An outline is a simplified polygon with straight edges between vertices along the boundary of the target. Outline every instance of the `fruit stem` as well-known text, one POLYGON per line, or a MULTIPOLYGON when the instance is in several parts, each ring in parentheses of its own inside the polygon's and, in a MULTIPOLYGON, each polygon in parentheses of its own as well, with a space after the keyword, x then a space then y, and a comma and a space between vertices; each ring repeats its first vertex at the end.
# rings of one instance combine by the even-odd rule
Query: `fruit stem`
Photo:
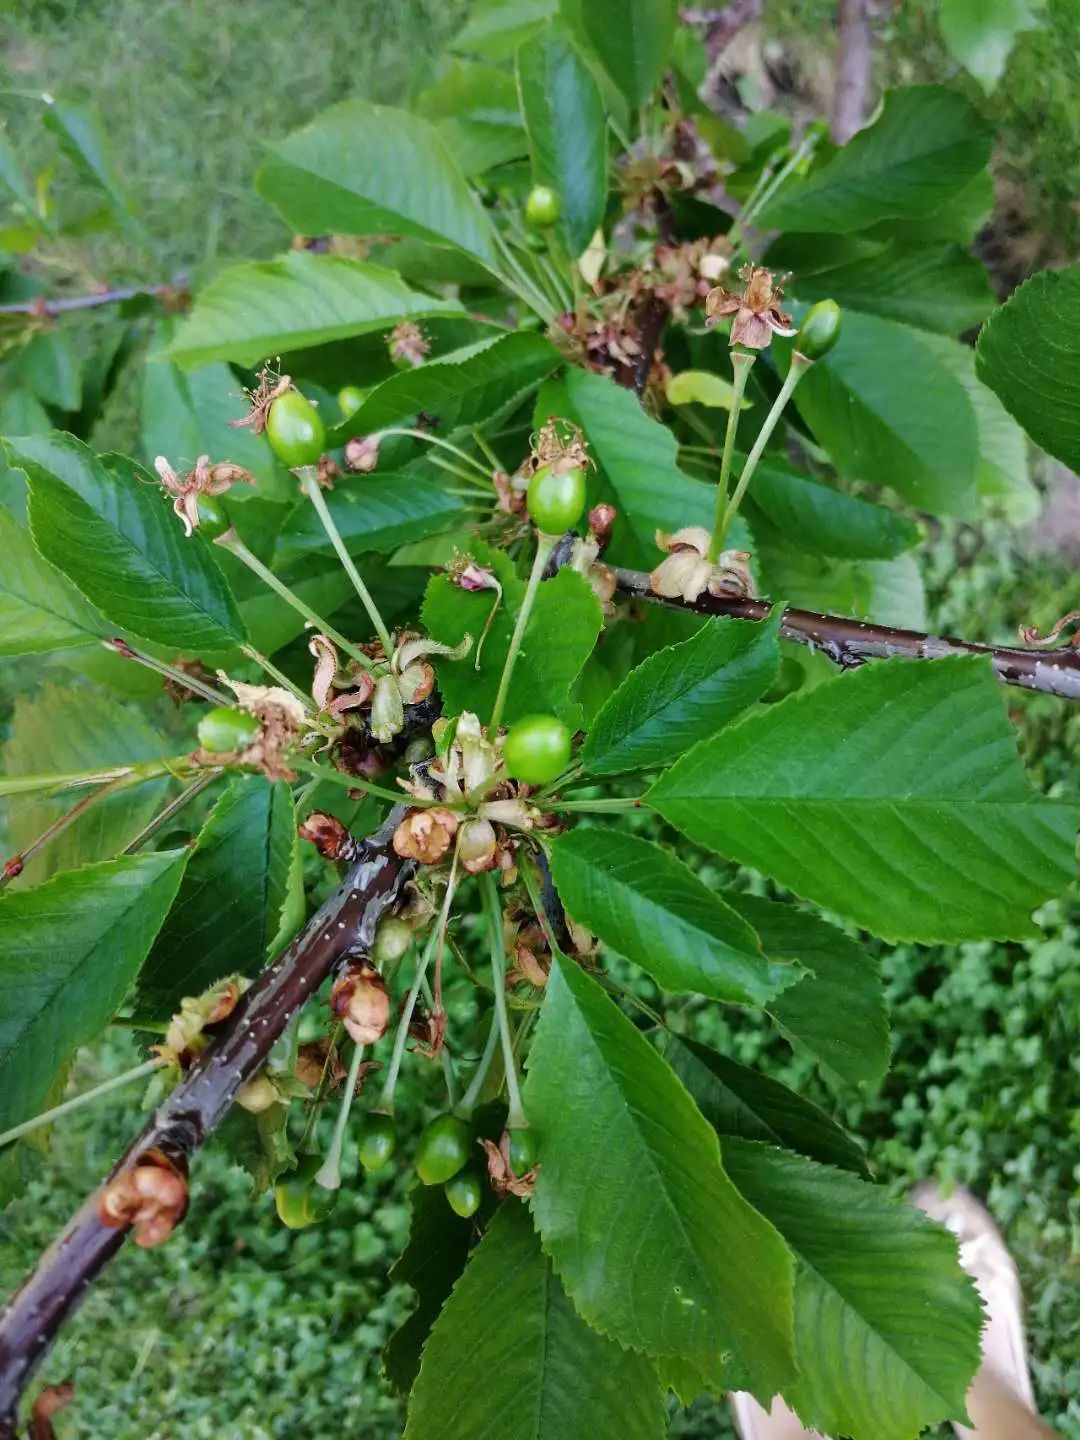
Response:
POLYGON ((486 484, 490 484, 490 477, 474 456, 448 441, 427 431, 416 428, 400 427, 388 427, 377 432, 380 439, 389 436, 398 436, 409 437, 448 451, 477 471, 483 478, 486 484))
POLYGON ((538 531, 536 554, 512 634, 497 692, 488 732, 489 738, 493 740, 499 728, 505 708, 511 679, 521 646, 527 624, 547 562, 560 537, 549 535, 538 531))
POLYGON ((354 1097, 365 1047, 359 1044, 354 1044, 344 1091, 327 1157, 313 1179, 315 1183, 329 1190, 337 1190, 341 1186, 340 1164, 347 1124, 354 1097))
POLYGON ((71 1113, 110 1092, 150 1074, 165 1062, 156 1057, 105 1081, 95 1087, 11 1128, 0 1135, 0 1148, 67 1114, 71 1113))
POLYGON ((562 811, 574 811, 584 813, 606 813, 640 809, 643 802, 643 797, 615 797, 608 798, 573 800, 546 800, 545 804, 552 809, 562 811))
POLYGON ((290 766, 323 781, 342 785, 351 790, 362 791, 398 805, 407 802, 411 808, 425 808, 442 803, 433 799, 421 799, 406 795, 400 791, 396 792, 369 781, 362 777, 344 774, 340 771, 323 767, 306 757, 292 754, 289 760, 290 766))
POLYGON ((343 1029, 340 1023, 335 1027, 326 1051, 318 1084, 315 1091, 297 1150, 306 1153, 311 1137, 316 1125, 321 1107, 324 1102, 332 1068, 332 1059, 343 1029))
POLYGON ((229 695, 202 680, 137 649, 125 640, 114 638, 101 641, 104 647, 114 653, 135 661, 147 668, 173 681, 180 686, 199 695, 214 705, 230 705, 234 703, 229 695))
POLYGON ((507 1125, 509 1129, 521 1128, 527 1125, 520 1095, 512 1039, 510 1032, 505 990, 506 969, 501 907, 499 901, 497 882, 489 872, 481 876, 488 923, 495 1011, 501 1039, 508 1097, 508 1110, 507 1125))
POLYGON ((132 785, 167 775, 176 778, 191 771, 189 754, 160 760, 73 772, 0 777, 0 797, 42 792, 59 793, 67 790, 80 789, 121 779, 127 780, 132 785))
POLYGON ((310 696, 306 694, 263 654, 250 645, 245 644, 240 647, 243 653, 263 670, 280 686, 297 698, 308 712, 314 713, 315 707, 310 696))
POLYGON ((301 476, 302 484, 337 555, 364 607, 382 645, 386 659, 390 660, 393 654, 394 644, 390 633, 372 596, 347 550, 340 534, 326 504, 314 467, 302 467, 296 472, 301 476))
MULTIPOLYGON (((456 1080, 452 1060, 448 1050, 444 1044, 440 1049, 440 1060, 447 1091, 448 1109, 453 1110, 456 1104, 456 1080)), ((434 1008, 434 996, 430 985, 425 975, 422 980, 422 992, 428 1005, 434 1008)))
POLYGON ((498 457, 478 427, 473 427, 472 432, 473 437, 478 447, 483 453, 494 471, 498 471, 504 468, 498 457))
POLYGON ((813 363, 797 351, 793 351, 788 374, 778 395, 764 422, 745 463, 734 493, 714 533, 709 549, 709 559, 715 562, 721 552, 727 531, 737 511, 758 463, 788 401, 804 373, 813 363))
POLYGON ((749 375, 756 358, 755 354, 734 349, 731 354, 733 369, 732 401, 727 420, 716 493, 714 525, 708 551, 708 560, 715 563, 722 547, 723 534, 726 528, 725 520, 729 478, 743 396, 749 375))
POLYGON ((221 768, 212 768, 200 775, 143 827, 120 853, 125 855, 134 853, 149 839, 156 833, 197 795, 222 773, 221 768))
POLYGON ((500 1029, 497 1011, 493 1009, 490 1026, 484 1048, 468 1087, 456 1109, 456 1113, 466 1120, 470 1117, 474 1108, 490 1067, 500 1036, 500 1029))
POLYGON ((214 543, 220 545, 236 557, 282 599, 325 635, 366 670, 375 669, 375 662, 329 625, 325 619, 312 609, 261 562, 240 539, 235 530, 231 528, 215 539, 214 543))
POLYGON ((126 777, 118 777, 85 795, 44 829, 32 842, 20 849, 12 864, 0 870, 0 888, 4 887, 22 873, 26 863, 34 854, 60 835, 86 811, 103 798, 125 787, 127 783, 126 777))

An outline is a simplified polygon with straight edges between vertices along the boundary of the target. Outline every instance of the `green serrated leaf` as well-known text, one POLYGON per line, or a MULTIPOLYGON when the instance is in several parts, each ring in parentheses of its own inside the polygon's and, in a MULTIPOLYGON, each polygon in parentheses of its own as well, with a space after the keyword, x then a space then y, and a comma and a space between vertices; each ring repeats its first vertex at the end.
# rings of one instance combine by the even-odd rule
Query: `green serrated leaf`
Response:
POLYGON ((894 246, 870 257, 858 259, 797 280, 798 299, 810 302, 831 297, 846 309, 860 311, 946 335, 957 335, 982 323, 997 304, 984 265, 958 245, 932 245, 894 246))
POLYGON ((675 0, 585 0, 570 6, 563 4, 564 15, 582 27, 587 40, 608 74, 630 106, 636 109, 646 102, 660 81, 675 34, 678 7, 675 0))
POLYGON ((94 605, 117 626, 176 651, 219 652, 246 638, 237 607, 211 554, 197 535, 188 540, 154 476, 122 457, 97 458, 87 446, 71 436, 55 432, 45 437, 29 436, 5 441, 11 463, 26 471, 30 483, 29 524, 40 555, 63 572, 94 605))
POLYGON ((842 232, 862 229, 888 218, 916 219, 930 215, 988 164, 993 129, 959 93, 935 85, 895 89, 886 95, 880 117, 805 177, 790 179, 764 207, 756 220, 766 227, 801 231, 842 232))
MULTIPOLYGON (((324 499, 350 554, 387 553, 401 545, 449 529, 462 515, 462 503, 425 475, 426 461, 421 460, 394 472, 339 483, 324 499)), ((333 547, 312 505, 306 500, 293 513, 278 542, 276 554, 279 563, 310 554, 334 555, 333 547)))
POLYGON ((630 672, 599 711, 579 757, 592 774, 611 774, 661 765, 723 727, 754 702, 776 681, 779 665, 778 633, 782 610, 775 608, 768 620, 755 623, 725 618, 710 621, 688 640, 655 653, 630 672))
POLYGON ((843 474, 890 487, 911 504, 932 513, 965 514, 970 509, 975 483, 978 449, 976 422, 965 388, 941 353, 941 347, 957 343, 871 314, 848 313, 838 345, 808 370, 795 393, 796 408, 843 474), (909 395, 895 383, 898 373, 918 377, 920 402, 912 406, 909 395))
MULTIPOLYGON (((437 641, 456 646, 467 633, 474 643, 462 660, 433 657, 447 714, 474 711, 485 721, 492 710, 514 624, 524 596, 524 583, 517 577, 506 554, 477 543, 470 548, 478 563, 492 568, 502 587, 501 600, 494 590, 464 591, 443 574, 433 577, 427 587, 422 613, 424 627, 437 641)), ((582 723, 582 710, 570 693, 602 627, 602 614, 594 593, 582 576, 566 568, 540 584, 526 627, 503 717, 506 724, 531 713, 553 713, 577 730, 582 723)))
POLYGON ((877 1084, 882 1078, 889 1063, 889 1033, 885 1000, 876 956, 833 925, 805 910, 759 897, 727 892, 726 901, 756 929, 766 955, 800 964, 807 974, 768 1006, 770 1014, 793 1045, 811 1054, 830 1072, 851 1084, 877 1084))
POLYGON ((982 657, 956 657, 929 662, 885 661, 836 677, 698 745, 654 784, 646 801, 690 838, 771 876, 795 892, 888 938, 930 941, 1021 937, 1037 933, 1030 912, 1061 889, 1073 875, 1078 806, 1037 796, 1023 774, 1000 690, 982 657))
POLYGON ((179 893, 140 975, 137 995, 142 1012, 168 1018, 183 997, 197 995, 224 977, 237 972, 251 978, 262 968, 277 932, 288 885, 295 825, 294 807, 288 786, 257 775, 234 779, 215 804, 193 848, 179 893))
POLYGON ((166 914, 179 885, 185 859, 183 850, 120 858, 59 875, 37 888, 5 894, 0 906, 0 1131, 33 1117, 42 1108, 55 1076, 67 1066, 76 1048, 95 1038, 119 1007, 166 914))
POLYGON ((722 1140, 728 1137, 765 1142, 794 1150, 798 1154, 870 1178, 864 1151, 823 1110, 779 1082, 735 1062, 716 1051, 688 1037, 666 1031, 661 1049, 664 1057, 722 1140))
POLYGON ((716 1135, 659 1055, 603 991, 570 960, 556 956, 529 1062, 524 1106, 540 1137, 541 1159, 534 1198, 534 1217, 545 1249, 584 1321, 623 1344, 661 1357, 678 1353, 707 1378, 718 1376, 732 1350, 749 1389, 766 1398, 794 1380, 791 1321, 793 1275, 790 1257, 773 1228, 738 1197, 722 1166, 716 1135))
POLYGON ((306 126, 272 146, 255 182, 260 194, 279 209, 293 229, 305 234, 407 235, 454 246, 468 252, 490 269, 496 269, 495 232, 484 210, 468 186, 439 132, 428 121, 404 111, 348 99, 324 112, 306 126))
POLYGON ((69 412, 79 411, 82 389, 79 357, 70 334, 57 330, 43 330, 32 336, 18 353, 16 369, 20 379, 42 403, 69 412))
POLYGON ((909 1205, 848 1174, 756 1142, 731 1140, 724 1147, 730 1176, 748 1200, 777 1226, 799 1259, 796 1286, 796 1337, 800 1378, 782 1392, 806 1424, 823 1434, 846 1435, 855 1440, 913 1440, 928 1424, 965 1417, 965 1393, 980 1360, 979 1336, 983 1317, 975 1288, 960 1268, 954 1238, 909 1205))
POLYGON ((1080 321, 1080 264, 1063 270, 1041 272, 1020 286, 984 326, 976 350, 977 377, 996 394, 1005 408, 1039 446, 1073 470, 1080 470, 1080 352, 1075 341, 1080 321))
POLYGON ((620 954, 639 965, 670 993, 695 993, 730 1003, 763 1006, 802 976, 798 967, 768 961, 753 930, 674 856, 649 841, 611 828, 575 829, 554 840, 551 851, 552 872, 562 901, 575 920, 620 954))
POLYGON ((0 551, 5 559, 0 571, 0 656, 25 655, 90 644, 108 632, 106 623, 74 586, 39 554, 29 534, 7 509, 0 507, 0 551))
POLYGON ((919 526, 905 515, 844 492, 771 462, 763 462, 755 469, 749 493, 754 505, 761 510, 773 527, 791 543, 809 552, 847 559, 890 559, 918 544, 922 533, 919 526))
POLYGON ((559 197, 561 206, 557 229, 573 258, 583 253, 603 219, 607 197, 607 125, 602 96, 592 73, 565 30, 550 23, 520 46, 515 59, 520 106, 528 135, 534 182, 551 187, 559 197))
MULTIPOLYGON (((47 682, 36 694, 17 696, 8 737, 3 747, 4 770, 11 775, 66 773, 160 759, 170 748, 138 709, 123 704, 103 690, 47 682)), ((40 883, 57 872, 112 857, 147 823, 161 806, 169 783, 166 777, 99 799, 27 862, 15 885, 24 886, 40 883)), ((7 809, 9 840, 13 851, 21 852, 78 802, 78 795, 28 795, 11 799, 7 809)))
POLYGON ((540 1246, 524 1205, 505 1203, 495 1215, 431 1331, 410 1402, 404 1440, 474 1440, 485 1434, 513 1435, 515 1440, 576 1440, 583 1435, 616 1434, 628 1440, 660 1440, 666 1431, 666 1414, 656 1367, 648 1357, 623 1349, 589 1327, 576 1312, 540 1246))
POLYGON ((201 293, 166 351, 168 358, 185 368, 224 360, 251 367, 279 355, 374 331, 391 329, 399 320, 427 315, 461 314, 458 301, 434 298, 411 289, 391 269, 338 256, 293 251, 277 260, 236 264, 219 273, 201 293))
POLYGON ((349 436, 370 434, 423 411, 437 418, 441 435, 460 425, 491 424, 517 406, 562 361, 557 350, 541 335, 523 331, 485 339, 388 378, 369 395, 364 404, 329 436, 331 445, 342 444, 349 436))

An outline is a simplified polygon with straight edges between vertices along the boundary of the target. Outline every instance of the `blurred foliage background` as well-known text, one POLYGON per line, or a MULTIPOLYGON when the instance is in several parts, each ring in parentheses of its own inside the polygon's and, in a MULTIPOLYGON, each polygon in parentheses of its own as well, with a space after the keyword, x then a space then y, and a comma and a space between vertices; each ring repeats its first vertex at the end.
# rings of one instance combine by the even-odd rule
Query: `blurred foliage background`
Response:
MULTIPOLYGON (((391 101, 425 81, 433 55, 462 20, 462 0, 339 0, 319 6, 232 0, 9 0, 0 23, 1 115, 29 170, 55 152, 26 93, 47 90, 95 108, 148 235, 142 244, 104 226, 94 195, 62 158, 52 183, 82 215, 81 231, 52 252, 58 280, 78 287, 193 276, 225 258, 273 254, 289 237, 250 185, 263 137, 279 135, 348 94, 391 101)), ((396 1436, 402 1417, 379 1375, 381 1345, 408 1309, 408 1292, 383 1278, 408 1228, 404 1170, 357 1184, 353 1161, 337 1212, 325 1226, 295 1235, 276 1224, 270 1197, 251 1200, 248 1179, 212 1150, 196 1168, 192 1218, 165 1248, 148 1254, 128 1246, 58 1343, 43 1378, 76 1380, 79 1406, 56 1421, 61 1436, 92 1433, 128 1440, 174 1437, 396 1436)), ((749 1016, 703 1009, 687 1012, 686 1025, 749 1064, 767 1058, 770 1070, 839 1114, 865 1142, 881 1177, 899 1188, 930 1174, 970 1185, 990 1202, 1022 1269, 1037 1390, 1045 1416, 1066 1436, 1080 1437, 1080 1064, 1075 1051, 1080 1019, 1080 904, 1075 893, 1044 912, 1045 937, 1027 944, 881 948, 894 1028, 894 1066, 877 1094, 835 1093, 749 1016)), ((1003 294, 1029 271, 1080 249, 1080 7, 1075 0, 1043 0, 1038 26, 1020 33, 1001 84, 983 102, 998 128, 996 213, 981 242, 1003 294)), ((1077 604, 1073 569, 1080 550, 1080 501, 1074 479, 1047 468, 1041 476, 1047 506, 1039 523, 1019 533, 999 521, 933 530, 921 554, 937 627, 975 638, 1008 640, 1020 622, 1046 625, 1077 604)), ((0 1219, 0 1294, 10 1289, 130 1136, 135 1099, 75 1116, 60 1129, 35 1181, 0 1219)), ((832 0, 766 0, 763 22, 741 36, 724 65, 741 103, 820 112, 829 100, 832 0)), ((948 79, 981 96, 942 45, 935 3, 905 3, 881 7, 876 65, 882 80, 948 79)), ((1059 702, 1009 692, 1032 778, 1053 790, 1071 781, 1080 717, 1059 702)), ((79 1089, 133 1062, 135 1044, 120 1032, 101 1052, 80 1057, 74 1081, 79 1089)), ((124 446, 134 425, 135 373, 116 390, 95 443, 124 446)), ((731 1434, 723 1408, 699 1404, 672 1431, 683 1438, 731 1434)), ((412 1080, 411 1104, 424 1104, 427 1075, 412 1080)))

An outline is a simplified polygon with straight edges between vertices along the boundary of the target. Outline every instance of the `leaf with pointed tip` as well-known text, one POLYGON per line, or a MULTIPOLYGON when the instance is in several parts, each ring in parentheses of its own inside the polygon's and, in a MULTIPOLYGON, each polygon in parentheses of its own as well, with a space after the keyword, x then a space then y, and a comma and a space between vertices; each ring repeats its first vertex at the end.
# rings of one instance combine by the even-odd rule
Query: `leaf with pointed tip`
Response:
POLYGON ((288 883, 295 826, 294 808, 288 786, 257 775, 234 779, 215 804, 191 852, 185 876, 170 913, 139 976, 139 1004, 142 1011, 166 1018, 175 1011, 183 997, 196 995, 226 976, 237 973, 252 977, 263 967, 278 928, 288 883))
POLYGON ((551 849, 552 873, 562 901, 573 918, 618 953, 644 968, 663 990, 673 993, 696 993, 727 1003, 763 1006, 802 977, 800 968, 766 959, 755 932, 677 858, 653 843, 617 829, 579 828, 556 838, 551 849))
POLYGON ((882 1079, 889 1064, 890 1048, 887 1012, 877 959, 871 951, 817 915, 797 907, 754 896, 726 892, 727 902, 757 931, 765 953, 775 959, 798 963, 806 972, 801 980, 769 1004, 769 1012, 791 1044, 813 1055, 827 1070, 850 1084, 876 1084, 882 1079))
POLYGON ((589 0, 568 7, 564 1, 564 12, 578 23, 607 73, 631 106, 636 109, 645 104, 660 81, 675 34, 677 17, 677 0, 589 0))
POLYGON ((723 1169, 717 1137, 665 1062, 601 988, 565 956, 555 957, 530 1058, 523 1101, 541 1145, 533 1206, 542 1243, 583 1320, 624 1345, 661 1357, 678 1354, 710 1380, 723 1372, 725 1352, 733 1351, 748 1388, 765 1398, 794 1380, 791 1258, 772 1226, 741 1200, 723 1169))
POLYGON ((34 1116, 45 1101, 55 1076, 66 1066, 76 1048, 95 1038, 119 1007, 168 910, 180 882, 186 855, 182 850, 119 858, 59 875, 34 889, 12 892, 0 898, 0 1131, 34 1116))
POLYGON ((1064 887, 1074 873, 1077 806, 1036 795, 1023 774, 1000 689, 983 657, 955 657, 928 662, 882 661, 781 701, 765 715, 732 727, 698 746, 663 775, 646 795, 647 802, 688 837, 771 876, 797 893, 887 938, 932 941, 1020 937, 1037 934, 1030 912, 1064 887))
POLYGON ((782 610, 776 608, 767 620, 755 623, 725 618, 710 621, 689 639, 651 655, 627 675, 597 714, 581 753, 582 762, 592 774, 612 774, 656 766, 686 752, 691 746, 722 728, 753 703, 776 681, 779 665, 778 632, 782 610))
POLYGON ((327 233, 412 236, 465 250, 491 269, 496 269, 495 231, 482 206, 468 186, 438 130, 427 121, 408 112, 349 99, 325 111, 308 124, 272 146, 255 180, 260 195, 278 208, 293 229, 310 236, 327 233))
POLYGON ((621 1440, 662 1440, 668 1422, 656 1367, 648 1357, 623 1348, 588 1327, 566 1295, 534 1231, 526 1207, 510 1201, 498 1209, 432 1329, 410 1401, 404 1440, 469 1440, 485 1435, 512 1434, 515 1440, 578 1440, 581 1435, 617 1434, 621 1440))
POLYGON ((854 1440, 913 1440, 928 1424, 964 1418, 966 1389, 979 1363, 982 1312, 973 1284, 960 1268, 954 1238, 907 1203, 846 1173, 752 1141, 730 1140, 724 1149, 731 1178, 750 1202, 776 1225, 799 1259, 795 1290, 796 1336, 800 1378, 782 1391, 807 1425, 824 1434, 850 1436, 854 1440))
POLYGON ((461 313, 459 302, 434 298, 411 289, 391 269, 338 256, 293 251, 278 260, 235 264, 220 272, 201 293, 165 353, 175 363, 189 368, 223 360, 251 367, 268 358, 341 339, 391 328, 401 320, 427 315, 461 313))
POLYGON ((29 522, 35 544, 44 558, 63 572, 94 605, 117 626, 176 651, 220 652, 247 638, 236 605, 211 554, 197 535, 188 540, 155 478, 122 456, 100 459, 75 437, 56 432, 47 436, 28 436, 5 441, 11 463, 25 470, 30 481, 29 522))
POLYGON ((516 68, 520 106, 528 135, 534 182, 551 187, 561 202, 557 228, 573 258, 582 254, 603 220, 607 196, 607 124, 601 92, 588 66, 565 30, 551 22, 517 49, 516 68))
POLYGON ((686 1036, 665 1032, 662 1054, 719 1136, 761 1141, 790 1149, 804 1156, 870 1178, 864 1151, 820 1108, 772 1078, 741 1065, 718 1052, 686 1036))
POLYGON ((106 623, 75 587, 39 554, 29 534, 6 509, 0 507, 0 551, 5 559, 0 569, 0 656, 24 655, 90 644, 109 632, 106 623))
POLYGON ((882 219, 918 219, 933 213, 988 164, 993 129, 960 93, 937 86, 914 86, 889 91, 878 119, 804 177, 792 176, 763 208, 756 219, 767 228, 823 232, 862 230, 882 219))
MULTIPOLYGON (((162 758, 170 748, 137 708, 123 704, 104 690, 51 682, 33 694, 17 696, 7 739, 3 747, 4 770, 10 775, 73 773, 162 758)), ((15 885, 38 884, 57 872, 115 856, 158 811, 170 782, 164 777, 100 798, 27 862, 15 885)), ((25 850, 50 825, 71 810, 79 796, 28 794, 8 801, 8 838, 15 853, 25 850)))

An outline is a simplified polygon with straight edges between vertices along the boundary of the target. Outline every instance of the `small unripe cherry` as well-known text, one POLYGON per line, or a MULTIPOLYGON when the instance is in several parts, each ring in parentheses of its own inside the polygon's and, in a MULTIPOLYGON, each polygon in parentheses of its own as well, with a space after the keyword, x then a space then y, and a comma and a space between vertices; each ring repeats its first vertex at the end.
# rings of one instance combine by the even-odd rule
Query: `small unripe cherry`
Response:
POLYGON ((451 1113, 444 1113, 431 1121, 422 1132, 417 1149, 416 1168, 420 1180, 426 1185, 444 1184, 463 1168, 470 1154, 470 1135, 468 1123, 460 1117, 451 1113))
POLYGON ((366 392, 358 386, 352 385, 346 385, 339 390, 337 398, 343 416, 346 420, 359 410, 366 398, 366 392))
POLYGON ((568 727, 553 715, 530 715, 513 724, 506 737, 503 754, 506 771, 510 776, 530 785, 542 785, 554 780, 566 766, 571 756, 573 736, 568 727))
POLYGON ((525 209, 525 218, 528 225, 536 229, 548 228, 556 223, 561 213, 561 204, 558 194, 551 186, 538 184, 533 186, 526 200, 525 209))
POLYGON ((542 465, 529 480, 527 495, 527 506, 530 517, 541 532, 551 535, 560 535, 577 525, 585 511, 587 496, 585 473, 579 466, 556 468, 551 465, 542 465))
POLYGON ((372 1172, 383 1168, 395 1153, 397 1142, 396 1126, 392 1116, 380 1111, 370 1111, 361 1119, 358 1149, 359 1162, 366 1171, 372 1172))
POLYGON ((297 390, 289 390, 273 401, 267 417, 266 435, 272 450, 279 460, 291 469, 316 464, 322 454, 325 443, 325 425, 314 406, 297 390))
POLYGON ((482 1198, 482 1183, 478 1174, 473 1169, 464 1169, 445 1183, 444 1192, 451 1207, 457 1215, 463 1218, 469 1218, 476 1213, 482 1198))
POLYGON ((395 916, 386 916, 380 922, 376 931, 371 952, 372 959, 381 965, 397 960, 408 950, 413 938, 413 931, 404 921, 395 916))
POLYGON ((280 1093, 270 1078, 264 1074, 258 1074, 236 1094, 236 1103, 251 1114, 257 1115, 269 1109, 282 1098, 280 1093))
POLYGON ((528 1127, 516 1127, 508 1130, 508 1156, 511 1169, 516 1177, 520 1177, 532 1171, 537 1163, 539 1145, 535 1131, 528 1127))
POLYGON ((839 339, 842 326, 842 313, 838 304, 831 298, 817 302, 810 308, 803 320, 794 343, 795 351, 811 362, 820 359, 832 349, 839 339))
POLYGON ((230 754, 247 749, 261 733, 261 724, 255 716, 236 707, 217 706, 202 716, 198 724, 197 733, 200 745, 208 754, 230 754))

